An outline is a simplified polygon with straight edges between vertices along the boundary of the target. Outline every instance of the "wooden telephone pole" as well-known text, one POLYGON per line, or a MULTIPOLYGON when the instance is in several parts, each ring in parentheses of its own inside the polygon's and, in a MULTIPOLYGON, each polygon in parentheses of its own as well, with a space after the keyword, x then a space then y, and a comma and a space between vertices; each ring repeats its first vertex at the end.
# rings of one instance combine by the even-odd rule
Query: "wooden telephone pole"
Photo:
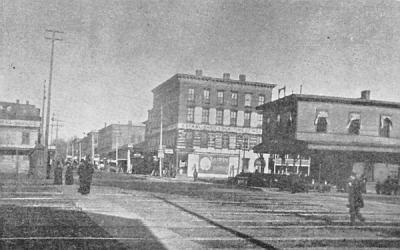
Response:
POLYGON ((53 67, 54 47, 54 42, 56 41, 60 41, 63 39, 56 38, 55 35, 57 33, 63 33, 62 31, 52 30, 46 30, 47 33, 51 33, 53 35, 49 38, 50 37, 45 37, 45 39, 51 40, 51 46, 50 67, 49 79, 48 94, 47 113, 46 120, 45 141, 44 157, 45 159, 44 160, 46 164, 46 178, 50 180, 50 168, 48 156, 49 135, 50 114, 51 96, 52 76, 53 67))

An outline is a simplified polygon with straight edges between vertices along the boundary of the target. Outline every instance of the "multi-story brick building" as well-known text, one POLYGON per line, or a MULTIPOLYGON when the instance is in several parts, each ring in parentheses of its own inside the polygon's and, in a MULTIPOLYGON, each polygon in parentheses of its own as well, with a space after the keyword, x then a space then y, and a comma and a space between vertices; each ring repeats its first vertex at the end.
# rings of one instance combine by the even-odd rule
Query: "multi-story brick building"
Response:
POLYGON ((266 83, 247 81, 245 75, 240 75, 238 80, 231 79, 229 74, 224 73, 223 78, 215 78, 203 76, 201 70, 197 70, 195 75, 183 74, 177 74, 152 90, 153 94, 153 107, 148 113, 148 119, 146 123, 146 134, 147 150, 155 152, 159 149, 161 115, 163 119, 163 144, 166 148, 168 165, 187 172, 190 177, 195 167, 199 173, 199 176, 220 177, 232 176, 242 169, 246 171, 255 171, 254 162, 258 157, 251 149, 261 141, 262 114, 256 111, 255 107, 271 100, 272 90, 276 85, 266 83))
MULTIPOLYGON (((131 121, 127 124, 111 124, 99 130, 98 133, 97 152, 101 158, 115 159, 116 149, 117 147, 121 147, 128 144, 136 144, 144 141, 145 129, 145 125, 133 125, 131 121)), ((118 158, 121 160, 126 160, 127 156, 118 154, 118 158)))
POLYGON ((369 181, 383 181, 389 174, 397 177, 400 160, 400 130, 398 126, 400 122, 400 103, 371 100, 369 98, 369 91, 363 91, 361 98, 345 98, 309 95, 302 95, 294 94, 263 105, 258 108, 263 111, 263 142, 254 149, 258 152, 276 154, 294 154, 311 157, 311 174, 316 179, 322 178, 332 183, 339 184, 347 179, 352 171, 364 173, 369 181))
POLYGON ((4 102, 0 102, 0 172, 16 172, 16 164, 18 160, 19 172, 27 172, 29 169, 29 153, 34 148, 38 138, 41 118, 40 115, 40 110, 28 102, 21 104, 18 99, 16 103, 4 102))

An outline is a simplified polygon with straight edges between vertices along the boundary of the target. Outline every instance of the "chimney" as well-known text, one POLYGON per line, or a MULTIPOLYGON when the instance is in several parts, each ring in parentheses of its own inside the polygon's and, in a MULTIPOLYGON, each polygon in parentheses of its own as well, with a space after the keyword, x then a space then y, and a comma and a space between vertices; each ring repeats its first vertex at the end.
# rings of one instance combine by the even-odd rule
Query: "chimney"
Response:
POLYGON ((230 80, 230 74, 228 73, 223 73, 223 80, 230 80))
POLYGON ((195 71, 195 75, 199 77, 203 76, 202 75, 202 70, 198 69, 195 71))
POLYGON ((104 123, 104 128, 107 127, 107 123, 104 123))
POLYGON ((246 75, 242 74, 240 74, 239 77, 239 81, 246 81, 246 75))
POLYGON ((129 126, 132 126, 132 120, 129 120, 128 123, 129 126))
POLYGON ((19 98, 18 100, 17 98, 16 103, 19 104, 20 102, 19 98))
POLYGON ((26 104, 27 105, 29 105, 29 101, 27 99, 26 104))
POLYGON ((370 90, 363 90, 361 93, 361 99, 366 100, 370 100, 370 90))

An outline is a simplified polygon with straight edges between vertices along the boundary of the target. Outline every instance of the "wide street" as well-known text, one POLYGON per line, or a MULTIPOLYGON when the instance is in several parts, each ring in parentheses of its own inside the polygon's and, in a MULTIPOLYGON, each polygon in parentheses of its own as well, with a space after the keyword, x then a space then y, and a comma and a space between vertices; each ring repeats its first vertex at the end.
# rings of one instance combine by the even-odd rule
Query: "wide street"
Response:
POLYGON ((379 196, 372 194, 366 195, 366 206, 362 211, 368 221, 364 224, 349 226, 348 218, 346 194, 336 193, 310 193, 293 194, 271 190, 256 190, 202 182, 193 183, 191 179, 159 179, 155 177, 138 176, 108 173, 96 173, 91 193, 85 197, 76 192, 77 186, 60 186, 44 185, 41 190, 25 189, 17 193, 3 189, 1 199, 2 249, 38 249, 119 249, 242 249, 246 248, 313 249, 363 249, 388 248, 397 249, 400 245, 400 200, 396 197, 379 196))

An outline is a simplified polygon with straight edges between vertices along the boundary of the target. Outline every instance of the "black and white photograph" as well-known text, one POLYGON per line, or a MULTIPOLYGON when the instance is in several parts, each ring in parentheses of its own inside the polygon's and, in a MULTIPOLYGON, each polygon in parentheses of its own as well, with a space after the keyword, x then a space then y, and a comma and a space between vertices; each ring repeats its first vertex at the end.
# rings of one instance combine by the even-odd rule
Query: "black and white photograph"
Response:
POLYGON ((400 249, 400 1, 394 0, 0 0, 0 249, 66 250, 129 249, 161 250, 214 249, 360 250, 400 249))

